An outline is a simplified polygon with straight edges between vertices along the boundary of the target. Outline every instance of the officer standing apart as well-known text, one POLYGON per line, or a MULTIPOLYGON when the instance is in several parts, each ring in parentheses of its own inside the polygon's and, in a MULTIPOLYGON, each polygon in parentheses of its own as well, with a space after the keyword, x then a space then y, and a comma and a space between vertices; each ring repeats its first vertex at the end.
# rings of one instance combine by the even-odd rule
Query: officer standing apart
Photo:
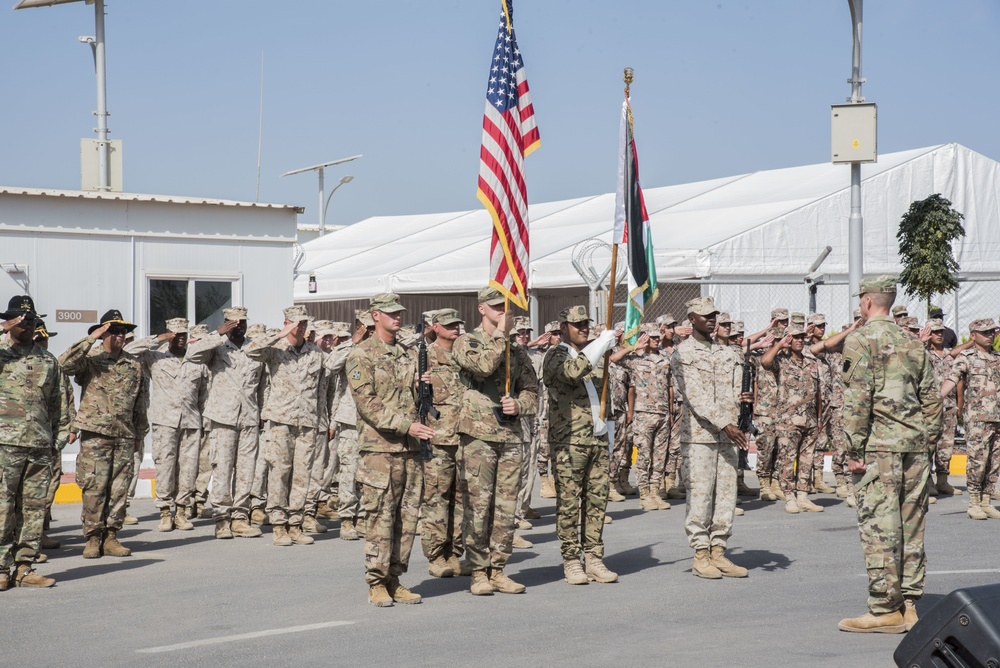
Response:
MULTIPOLYGON (((393 292, 374 295, 369 302, 375 330, 373 335, 354 347, 348 357, 345 370, 358 414, 358 443, 361 458, 356 475, 361 485, 361 506, 365 514, 365 578, 369 587, 368 600, 377 607, 389 607, 395 603, 415 604, 421 602, 421 596, 411 592, 399 582, 400 575, 406 572, 415 536, 423 485, 422 468, 418 450, 418 440, 435 438, 434 429, 419 422, 415 394, 417 375, 416 360, 396 341, 404 308, 393 292)), ((428 373, 425 382, 431 382, 428 373)))
POLYGON ((740 403, 754 400, 751 391, 741 395, 742 368, 740 355, 730 346, 717 344, 712 339, 718 312, 711 297, 700 297, 686 302, 687 313, 692 327, 692 335, 677 346, 671 358, 671 368, 684 401, 681 416, 680 438, 683 460, 682 473, 687 491, 687 510, 685 528, 691 546, 695 551, 692 573, 701 578, 746 577, 748 572, 724 556, 736 509, 738 448, 747 450, 747 436, 737 428, 740 403))
POLYGON ((889 314, 896 295, 896 277, 884 275, 861 280, 859 293, 861 311, 867 322, 846 339, 844 351, 844 428, 847 441, 849 467, 853 477, 859 526, 869 583, 868 614, 840 621, 839 630, 853 632, 903 633, 918 621, 914 601, 922 596, 925 574, 924 534, 930 464, 929 444, 935 443, 942 429, 942 397, 930 360, 922 344, 895 325, 889 314))
MULTIPOLYGON (((562 342, 546 354, 543 367, 549 395, 549 441, 554 462, 557 515, 556 532, 559 539, 566 581, 573 585, 587 584, 591 580, 606 583, 617 582, 618 576, 603 564, 604 546, 602 538, 609 487, 609 427, 601 417, 600 393, 603 382, 603 356, 615 344, 615 330, 604 330, 593 343, 588 341, 591 321, 584 305, 569 307, 560 314, 562 325, 562 342), (581 552, 584 556, 585 568, 580 564, 581 552)), ((610 405, 605 405, 605 415, 610 415, 610 405)))

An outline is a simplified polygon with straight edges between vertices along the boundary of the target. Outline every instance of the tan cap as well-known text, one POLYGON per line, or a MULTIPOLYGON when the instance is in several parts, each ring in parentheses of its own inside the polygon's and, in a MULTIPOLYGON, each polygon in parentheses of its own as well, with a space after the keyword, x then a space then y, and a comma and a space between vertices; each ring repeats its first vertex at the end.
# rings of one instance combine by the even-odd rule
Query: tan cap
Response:
POLYGON ((722 324, 732 324, 733 320, 728 312, 719 312, 716 318, 717 325, 722 324))
POLYGON ((785 333, 787 335, 796 336, 805 334, 805 329, 803 323, 798 323, 793 322, 789 326, 785 333))
POLYGON ((563 309, 560 313, 560 322, 575 323, 591 321, 586 306, 582 305, 577 305, 563 309))
POLYGON ((895 294, 897 290, 897 280, 895 276, 889 275, 878 275, 871 277, 864 278, 860 281, 859 290, 852 296, 860 296, 871 293, 890 293, 895 294))
POLYGON ((452 308, 444 308, 434 312, 434 322, 445 326, 457 323, 465 323, 458 311, 452 308))
POLYGON ((296 305, 283 309, 284 318, 286 322, 295 322, 308 321, 309 317, 304 306, 296 305))
POLYGON ((166 321, 165 323, 167 332, 182 334, 188 333, 189 329, 189 321, 185 318, 173 318, 166 321))
POLYGON ((196 339, 201 338, 209 334, 209 330, 207 324, 198 324, 191 328, 189 332, 189 336, 196 339))
POLYGON ((911 317, 906 317, 901 320, 900 324, 912 330, 913 329, 919 330, 920 328, 918 320, 916 317, 910 316, 911 317))
POLYGON ((987 318, 983 319, 978 319, 971 322, 969 326, 970 332, 976 332, 989 331, 997 329, 996 322, 991 318, 987 318))
POLYGON ((719 312, 715 306, 714 299, 710 296, 705 296, 692 299, 685 303, 686 311, 688 315, 693 314, 708 316, 719 312))
POLYGON ((333 333, 332 328, 333 324, 331 320, 315 320, 310 324, 310 328, 315 330, 317 337, 322 337, 333 333))
POLYGON ((399 296, 394 293, 380 293, 370 297, 370 312, 379 311, 385 313, 393 313, 405 311, 405 307, 401 304, 399 296))
POLYGON ((370 327, 374 326, 374 321, 371 314, 370 310, 366 309, 355 309, 355 320, 362 323, 365 327, 370 327))
POLYGON ((239 306, 224 308, 223 314, 225 320, 229 321, 248 320, 248 312, 246 307, 239 306))
POLYGON ((738 320, 732 323, 731 331, 734 333, 741 333, 745 332, 745 326, 744 321, 738 320))
POLYGON ((555 321, 551 321, 545 325, 545 333, 559 333, 561 329, 561 323, 557 320, 555 321))
POLYGON ((862 317, 862 313, 860 308, 855 308, 852 314, 853 319, 856 320, 860 319, 862 317))
POLYGON ((518 316, 514 318, 513 330, 520 331, 524 330, 531 331, 532 329, 530 318, 525 316, 518 316))
POLYGON ((349 323, 338 321, 331 322, 331 331, 335 337, 350 337, 352 334, 352 329, 349 323))
POLYGON ((820 313, 814 313, 809 315, 807 320, 807 324, 814 325, 823 325, 828 324, 824 314, 820 313))
POLYGON ((927 325, 931 331, 944 331, 945 327, 942 319, 938 318, 932 318, 927 321, 927 325))
POLYGON ((671 313, 666 313, 656 318, 656 323, 668 326, 677 324, 677 320, 671 313))
POLYGON ((478 290, 478 303, 492 305, 497 305, 505 303, 505 297, 495 288, 488 286, 478 290))
POLYGON ((254 323, 247 328, 246 336, 252 339, 261 335, 266 332, 266 326, 262 323, 254 323))
POLYGON ((434 321, 434 315, 439 311, 435 310, 424 311, 422 315, 423 320, 426 325, 431 325, 434 321))
POLYGON ((651 338, 661 338, 661 333, 658 324, 654 323, 644 323, 641 327, 641 331, 645 334, 651 338))
POLYGON ((771 320, 785 320, 789 319, 789 313, 788 309, 784 308, 776 308, 771 310, 770 316, 771 320))
POLYGON ((906 305, 896 305, 892 307, 891 312, 893 317, 908 316, 908 309, 906 305))
POLYGON ((806 320, 805 314, 798 312, 792 312, 790 315, 790 322, 792 323, 805 324, 806 320))

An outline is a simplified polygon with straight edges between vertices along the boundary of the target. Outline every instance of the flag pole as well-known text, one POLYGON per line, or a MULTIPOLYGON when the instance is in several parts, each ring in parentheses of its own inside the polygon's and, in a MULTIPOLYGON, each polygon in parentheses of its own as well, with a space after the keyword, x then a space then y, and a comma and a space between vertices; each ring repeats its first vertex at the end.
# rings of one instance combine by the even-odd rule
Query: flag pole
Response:
MULTIPOLYGON (((505 334, 505 372, 506 376, 505 387, 505 395, 509 397, 510 393, 511 379, 510 365, 511 343, 509 334, 505 334)), ((510 317, 510 304, 509 295, 505 295, 505 319, 510 317)))

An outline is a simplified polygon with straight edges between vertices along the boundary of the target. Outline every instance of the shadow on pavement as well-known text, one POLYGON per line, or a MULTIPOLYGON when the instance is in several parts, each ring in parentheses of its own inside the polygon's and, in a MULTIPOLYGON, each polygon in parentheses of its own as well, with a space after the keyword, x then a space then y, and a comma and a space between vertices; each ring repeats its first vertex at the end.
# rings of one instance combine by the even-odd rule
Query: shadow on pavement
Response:
POLYGON ((743 550, 735 549, 728 552, 728 556, 732 557, 737 564, 751 570, 761 570, 769 572, 788 569, 793 562, 784 555, 766 550, 743 550))
POLYGON ((116 571, 130 570, 147 566, 163 561, 162 559, 142 558, 123 558, 103 557, 92 564, 49 574, 56 579, 57 585, 70 581, 97 576, 116 571))

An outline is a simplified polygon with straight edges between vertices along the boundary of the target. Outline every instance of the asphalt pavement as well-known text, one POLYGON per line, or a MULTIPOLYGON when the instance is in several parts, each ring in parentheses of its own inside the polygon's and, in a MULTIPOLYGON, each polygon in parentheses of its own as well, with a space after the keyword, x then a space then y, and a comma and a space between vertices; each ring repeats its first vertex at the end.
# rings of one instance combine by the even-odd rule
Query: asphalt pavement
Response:
MULTIPOLYGON (((728 552, 733 561, 750 569, 748 579, 703 580, 690 575, 692 554, 683 531, 684 502, 664 511, 641 512, 636 498, 608 505, 615 522, 605 527, 606 564, 621 575, 619 584, 566 585, 554 529, 554 500, 534 499, 542 518, 523 534, 535 547, 515 552, 506 572, 528 587, 526 594, 473 597, 468 592, 469 578, 432 579, 417 541, 404 584, 424 597, 423 604, 379 609, 368 604, 363 576, 363 542, 341 541, 335 525, 311 546, 274 547, 270 538, 215 540, 212 520, 196 520, 194 532, 157 533, 157 514, 151 500, 136 501, 132 509, 142 522, 121 532, 122 542, 134 550, 132 558, 83 560, 78 505, 57 505, 50 535, 63 543, 38 570, 57 579, 58 585, 48 590, 14 589, 0 593, 0 665, 201 666, 365 665, 466 666, 619 666, 626 665, 887 667, 902 636, 838 632, 838 620, 865 612, 866 580, 854 512, 833 495, 813 496, 826 512, 786 515, 782 504, 744 501, 745 516, 737 517, 728 552)), ((929 571, 925 596, 917 606, 923 613, 953 589, 1000 582, 999 522, 969 520, 965 514, 967 495, 944 499, 930 507, 926 539, 929 571)), ((964 489, 964 478, 952 476, 952 483, 964 489)))

